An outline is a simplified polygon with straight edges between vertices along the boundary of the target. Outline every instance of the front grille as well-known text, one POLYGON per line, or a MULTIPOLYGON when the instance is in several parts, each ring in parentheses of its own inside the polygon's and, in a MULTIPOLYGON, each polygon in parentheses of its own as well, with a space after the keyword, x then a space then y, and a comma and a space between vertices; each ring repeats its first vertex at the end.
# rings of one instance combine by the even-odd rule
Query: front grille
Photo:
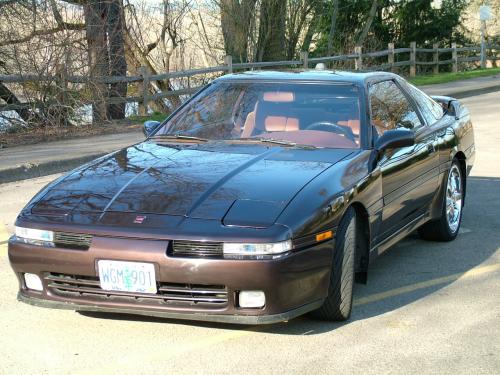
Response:
POLYGON ((93 236, 89 234, 68 233, 60 232, 54 232, 54 243, 59 247, 69 248, 82 249, 87 250, 90 246, 93 236))
POLYGON ((174 240, 172 246, 172 255, 175 256, 198 257, 223 257, 223 250, 222 243, 218 242, 210 242, 182 241, 174 240))
POLYGON ((65 297, 80 298, 93 298, 97 300, 103 300, 133 302, 147 304, 161 304, 204 307, 224 307, 228 301, 227 287, 221 285, 188 284, 157 282, 157 288, 158 292, 154 294, 132 293, 128 292, 110 291, 101 289, 98 277, 61 274, 57 273, 49 273, 44 278, 47 286, 53 294, 65 297))

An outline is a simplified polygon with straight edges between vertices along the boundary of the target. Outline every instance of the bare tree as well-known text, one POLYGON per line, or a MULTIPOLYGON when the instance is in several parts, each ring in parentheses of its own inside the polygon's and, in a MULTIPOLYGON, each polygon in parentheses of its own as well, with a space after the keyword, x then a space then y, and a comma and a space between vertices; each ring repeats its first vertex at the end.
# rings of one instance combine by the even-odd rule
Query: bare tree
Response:
MULTIPOLYGON (((70 21, 66 21, 54 0, 42 1, 21 1, 0 3, 0 73, 5 74, 16 74, 21 76, 19 83, 2 83, 0 99, 9 105, 18 114, 18 123, 24 126, 31 126, 62 125, 71 123, 72 112, 68 111, 71 98, 64 92, 69 89, 62 81, 68 70, 73 68, 78 69, 77 65, 69 66, 67 56, 71 55, 78 56, 82 50, 78 44, 82 39, 82 31, 85 26, 81 19, 69 9, 64 9, 64 15, 69 17, 70 21), (22 77, 27 74, 44 76, 52 76, 54 78, 31 82, 22 77), (65 69, 60 68, 65 65, 65 69)), ((10 114, 1 113, 2 117, 6 117, 12 121, 17 120, 10 114)))
POLYGON ((360 34, 357 40, 357 44, 358 46, 362 46, 363 45, 365 41, 372 24, 375 17, 377 13, 378 1, 379 0, 373 0, 372 3, 367 19, 361 33, 360 34))
MULTIPOLYGON (((109 68, 109 76, 126 76, 127 72, 127 63, 125 55, 124 34, 125 30, 123 8, 123 0, 111 0, 108 6, 108 17, 106 27, 108 38, 109 68)), ((108 103, 107 113, 110 119, 123 119, 125 116, 125 102, 120 103, 108 103)), ((109 98, 116 97, 123 98, 127 96, 127 82, 110 83, 109 98)))
POLYGON ((221 26, 224 43, 224 48, 227 54, 232 56, 234 62, 246 62, 248 59, 248 45, 250 37, 252 19, 255 13, 256 0, 220 0, 218 3, 220 8, 221 26))
POLYGON ((261 0, 259 32, 256 55, 258 61, 275 61, 283 59, 286 55, 285 46, 286 15, 287 9, 287 2, 284 0, 261 0))
POLYGON ((331 56, 333 52, 333 40, 335 35, 337 18, 338 14, 339 6, 339 0, 333 0, 332 3, 332 10, 331 21, 328 40, 327 53, 328 56, 331 56))
POLYGON ((288 0, 286 23, 286 58, 292 60, 297 53, 297 46, 307 24, 313 21, 310 18, 317 6, 318 0, 288 0))

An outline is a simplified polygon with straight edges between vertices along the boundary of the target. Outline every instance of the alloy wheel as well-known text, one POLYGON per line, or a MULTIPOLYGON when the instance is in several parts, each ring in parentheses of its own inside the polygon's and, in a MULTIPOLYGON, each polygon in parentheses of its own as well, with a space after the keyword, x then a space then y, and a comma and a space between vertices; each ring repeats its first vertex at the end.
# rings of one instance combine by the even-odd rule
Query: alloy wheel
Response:
POLYGON ((450 170, 448 178, 446 194, 446 214, 449 228, 452 233, 455 233, 458 229, 460 222, 461 218, 462 202, 462 182, 461 173, 459 167, 455 164, 453 164, 450 170))

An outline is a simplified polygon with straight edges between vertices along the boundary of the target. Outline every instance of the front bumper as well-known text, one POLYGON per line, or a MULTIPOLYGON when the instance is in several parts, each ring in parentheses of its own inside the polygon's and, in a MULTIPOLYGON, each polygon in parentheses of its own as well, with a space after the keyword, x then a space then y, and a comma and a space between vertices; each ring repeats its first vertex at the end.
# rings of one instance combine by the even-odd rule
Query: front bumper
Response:
POLYGON ((83 311, 131 314, 147 316, 183 320, 207 321, 214 322, 252 325, 263 324, 271 324, 290 320, 318 308, 323 304, 323 300, 316 301, 292 310, 287 311, 279 314, 265 315, 228 315, 204 313, 183 313, 168 311, 155 311, 141 310, 134 308, 123 308, 105 307, 97 305, 86 305, 69 302, 59 302, 26 296, 18 292, 18 301, 39 307, 83 311))
POLYGON ((273 260, 244 260, 173 257, 167 254, 168 241, 94 237, 89 251, 39 247, 14 241, 9 241, 9 259, 19 281, 20 289, 18 295, 18 300, 38 306, 88 311, 102 311, 182 319, 248 324, 264 324, 288 320, 320 307, 328 292, 333 242, 329 241, 273 260), (212 306, 194 303, 179 303, 168 301, 120 297, 112 298, 84 293, 70 293, 62 294, 50 286, 47 275, 55 274, 76 275, 92 278, 97 278, 97 261, 102 259, 144 262, 149 262, 155 265, 157 281, 161 283, 208 285, 223 285, 227 293, 227 303, 212 306), (263 308, 251 309, 238 307, 237 295, 240 290, 263 290, 266 297, 266 304, 263 308), (25 273, 35 273, 43 280, 44 290, 39 292, 27 289, 21 276, 25 273))

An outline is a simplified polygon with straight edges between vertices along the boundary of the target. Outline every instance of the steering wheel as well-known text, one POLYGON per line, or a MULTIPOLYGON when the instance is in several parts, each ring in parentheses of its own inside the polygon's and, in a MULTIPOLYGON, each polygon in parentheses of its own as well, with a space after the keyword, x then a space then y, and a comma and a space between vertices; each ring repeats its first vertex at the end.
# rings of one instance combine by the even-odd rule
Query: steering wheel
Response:
POLYGON ((355 137, 352 131, 349 127, 345 127, 332 122, 324 121, 319 121, 311 124, 306 127, 305 130, 320 130, 338 133, 344 136, 355 143, 356 141, 355 137))

